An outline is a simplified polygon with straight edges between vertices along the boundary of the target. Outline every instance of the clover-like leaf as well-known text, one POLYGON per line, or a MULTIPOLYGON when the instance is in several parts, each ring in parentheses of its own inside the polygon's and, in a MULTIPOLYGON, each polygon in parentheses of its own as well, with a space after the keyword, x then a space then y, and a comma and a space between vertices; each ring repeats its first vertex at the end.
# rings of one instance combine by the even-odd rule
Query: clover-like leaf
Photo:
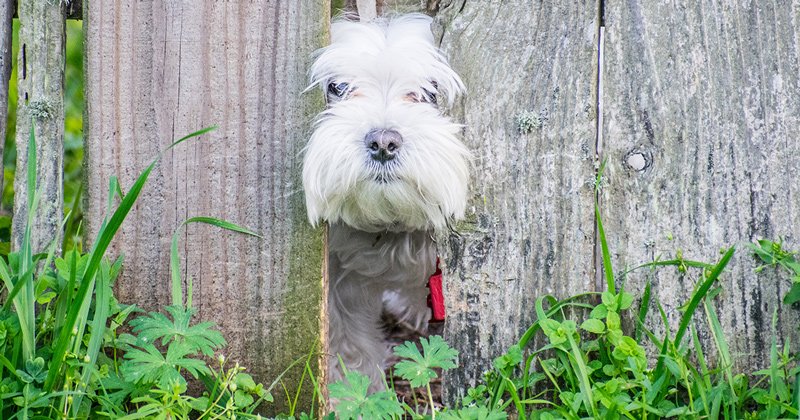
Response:
POLYGON ((581 324, 581 329, 597 334, 602 334, 605 330, 605 324, 601 320, 595 319, 588 319, 581 324))
POLYGON ((505 354, 494 359, 493 364, 496 369, 503 371, 507 369, 512 368, 520 364, 522 360, 522 350, 518 343, 511 346, 505 354))
POLYGON ((610 311, 607 315, 606 320, 606 324, 608 329, 613 331, 621 329, 621 319, 618 313, 610 311))
POLYGON ((619 296, 620 296, 619 307, 620 310, 624 310, 629 308, 631 307, 634 300, 634 298, 632 294, 622 291, 619 296))
POLYGON ((237 407, 242 408, 250 406, 254 402, 254 398, 248 393, 242 390, 237 389, 234 394, 234 402, 237 407))
POLYGON ((338 381, 329 385, 329 394, 331 399, 337 402, 334 409, 339 419, 343 420, 360 419, 386 419, 402 415, 403 411, 395 394, 389 391, 382 391, 368 395, 370 380, 367 376, 354 371, 346 372, 345 381, 338 381))
POLYGON ((564 335, 564 331, 561 323, 555 320, 551 319, 545 319, 540 322, 543 331, 553 345, 558 345, 563 343, 567 341, 567 337, 564 335))
POLYGON ((17 374, 23 382, 27 384, 34 383, 40 383, 44 381, 47 375, 47 371, 44 369, 45 363, 44 359, 41 357, 37 357, 34 359, 30 359, 25 362, 25 370, 16 370, 17 374))
POLYGON ((603 304, 610 310, 614 311, 618 309, 617 300, 615 294, 609 291, 606 291, 601 294, 601 299, 603 304))
POLYGON ((238 386, 236 387, 241 388, 247 391, 251 391, 255 390, 257 385, 251 375, 244 373, 239 373, 234 376, 233 382, 238 386))
POLYGON ((402 345, 395 347, 394 352, 397 356, 411 360, 404 360, 396 364, 394 369, 397 374, 409 381, 412 387, 418 387, 428 385, 432 379, 438 377, 433 368, 451 369, 457 366, 456 362, 458 355, 458 351, 448 346, 441 336, 432 336, 428 339, 423 338, 419 339, 423 349, 422 354, 414 343, 407 341, 402 345))
POLYGON ((603 304, 599 304, 601 305, 598 305, 594 308, 593 309, 590 314, 590 318, 595 319, 604 319, 608 312, 608 308, 603 304))
POLYGON ((615 346, 611 356, 618 360, 623 361, 630 357, 636 362, 638 368, 641 370, 645 369, 647 361, 646 358, 646 354, 644 348, 637 343, 632 337, 624 336, 615 346))

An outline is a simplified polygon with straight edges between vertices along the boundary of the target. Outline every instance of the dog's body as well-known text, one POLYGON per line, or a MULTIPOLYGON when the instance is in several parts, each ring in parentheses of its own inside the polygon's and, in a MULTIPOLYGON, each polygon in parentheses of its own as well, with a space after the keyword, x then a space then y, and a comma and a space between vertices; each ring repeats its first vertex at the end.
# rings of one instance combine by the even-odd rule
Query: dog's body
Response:
POLYGON ((445 98, 448 105, 463 91, 463 84, 434 46, 429 17, 414 14, 388 20, 380 19, 367 23, 340 21, 332 25, 332 43, 320 53, 311 71, 312 81, 326 91, 329 106, 320 116, 306 151, 303 178, 308 214, 312 224, 324 219, 330 223, 329 246, 330 380, 343 378, 338 356, 347 368, 370 375, 373 390, 382 387, 382 370, 387 351, 380 321, 382 312, 386 311, 420 331, 426 328, 430 314, 426 304, 428 277, 435 271, 436 251, 432 236, 434 231, 446 229, 450 220, 462 217, 465 211, 468 174, 468 151, 458 138, 460 127, 442 115, 437 106, 437 98, 445 98))

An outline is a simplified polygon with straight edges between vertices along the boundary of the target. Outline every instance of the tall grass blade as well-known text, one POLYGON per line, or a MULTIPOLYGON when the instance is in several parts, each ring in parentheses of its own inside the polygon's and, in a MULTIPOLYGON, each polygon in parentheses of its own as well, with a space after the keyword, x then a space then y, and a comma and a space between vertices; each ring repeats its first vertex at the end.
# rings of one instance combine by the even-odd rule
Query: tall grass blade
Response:
MULTIPOLYGON (((190 218, 182 222, 175 232, 172 237, 170 256, 170 265, 172 292, 172 305, 184 308, 183 295, 183 290, 180 272, 180 260, 178 252, 178 243, 180 230, 182 227, 191 223, 202 223, 237 232, 261 238, 261 236, 254 232, 230 222, 211 217, 200 216, 190 218)), ((191 308, 191 288, 187 288, 187 295, 186 308, 191 308)))
POLYGON ((510 386, 507 387, 511 396, 513 402, 517 411, 518 418, 523 420, 527 420, 525 412, 524 406, 517 392, 516 387, 512 380, 504 376, 503 381, 508 382, 510 386))
MULTIPOLYGON (((735 247, 731 247, 725 253, 718 263, 714 267, 692 296, 683 315, 674 339, 674 344, 675 348, 679 348, 683 337, 698 305, 706 295, 710 288, 722 273, 735 252, 735 247)), ((659 358, 656 368, 656 377, 664 371, 664 363, 663 358, 659 358)), ((662 354, 664 356, 667 346, 662 347, 662 354)))
POLYGON ((607 290, 612 293, 616 294, 615 282, 614 277, 609 248, 607 243, 599 208, 596 202, 595 205, 595 216, 597 220, 598 235, 600 241, 603 264, 603 268, 605 276, 607 290))
POLYGON ((795 376, 794 390, 793 395, 792 405, 799 413, 800 411, 800 372, 798 372, 795 376))
POLYGON ((638 342, 640 342, 642 333, 647 315, 649 311, 651 294, 651 289, 652 285, 650 279, 647 280, 643 294, 641 306, 640 306, 637 318, 638 322, 636 323, 634 339, 638 342))
MULTIPOLYGON (((71 205, 71 209, 68 216, 66 220, 65 226, 63 230, 64 234, 62 241, 61 249, 65 251, 68 244, 69 239, 69 235, 73 233, 73 228, 77 212, 76 210, 80 205, 80 200, 82 196, 83 188, 83 184, 81 183, 76 193, 71 205)), ((80 229, 80 226, 77 228, 80 229)))
POLYGON ((579 387, 583 396, 585 405, 588 411, 590 411, 595 418, 600 418, 595 404, 587 367, 583 358, 583 354, 571 333, 568 337, 572 352, 571 351, 570 358, 574 361, 574 365, 577 367, 576 372, 579 383, 579 387))
MULTIPOLYGON (((138 177, 126 196, 121 200, 119 205, 112 215, 107 224, 103 224, 90 253, 91 257, 84 273, 80 288, 75 296, 75 301, 83 301, 89 291, 94 284, 94 277, 101 261, 111 241, 129 213, 154 167, 160 160, 164 153, 181 143, 189 139, 211 131, 217 127, 209 127, 186 136, 173 143, 158 155, 138 177)), ((44 385, 44 391, 52 391, 55 381, 63 363, 66 352, 71 340, 71 332, 77 321, 80 308, 74 305, 68 313, 66 321, 54 348, 52 361, 44 385)))
POLYGON ((715 310, 705 298, 703 302, 710 330, 717 349, 719 359, 717 364, 723 372, 731 393, 733 397, 728 399, 728 403, 734 402, 738 399, 733 379, 734 375, 732 369, 733 361, 723 328, 722 327, 715 310))
POLYGON ((594 205, 595 209, 595 215, 597 223, 598 235, 600 241, 604 272, 606 280, 607 291, 616 294, 615 281, 610 256, 609 250, 600 212, 599 203, 600 186, 603 172, 604 172, 606 161, 604 160, 601 164, 598 170, 595 181, 595 201, 594 205))
POLYGON ((108 270, 101 269, 98 274, 95 292, 95 310, 91 325, 91 335, 87 347, 86 356, 90 360, 85 362, 81 375, 81 380, 72 404, 73 416, 77 417, 81 404, 81 400, 85 393, 86 388, 90 382, 90 377, 94 372, 98 354, 104 338, 109 311, 109 298, 108 293, 110 280, 108 270))

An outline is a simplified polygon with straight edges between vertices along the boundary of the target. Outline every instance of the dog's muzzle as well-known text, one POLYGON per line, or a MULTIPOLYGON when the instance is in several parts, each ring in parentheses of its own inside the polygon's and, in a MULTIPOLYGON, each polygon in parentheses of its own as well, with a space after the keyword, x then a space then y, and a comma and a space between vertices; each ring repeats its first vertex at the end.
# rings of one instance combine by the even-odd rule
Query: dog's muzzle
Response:
POLYGON ((394 130, 382 129, 375 129, 367 133, 364 140, 370 156, 375 162, 385 163, 394 160, 403 143, 403 139, 399 132, 394 130))

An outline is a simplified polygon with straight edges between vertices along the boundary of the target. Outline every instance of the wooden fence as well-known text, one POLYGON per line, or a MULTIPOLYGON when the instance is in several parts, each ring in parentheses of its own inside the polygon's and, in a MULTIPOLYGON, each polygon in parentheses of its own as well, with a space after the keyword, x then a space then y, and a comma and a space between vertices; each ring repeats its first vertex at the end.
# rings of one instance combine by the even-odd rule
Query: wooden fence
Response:
MULTIPOLYGON (((789 284, 774 273, 752 274, 756 264, 743 245, 757 238, 784 238, 789 246, 800 247, 800 186, 800 3, 704 0, 673 6, 657 1, 398 0, 379 3, 378 11, 394 9, 434 11, 437 38, 471 93, 456 106, 453 116, 465 124, 465 142, 475 151, 469 218, 458 226, 460 236, 440 237, 448 311, 444 337, 461 351, 461 367, 445 377, 446 398, 454 398, 489 368, 491 360, 514 342, 534 319, 533 301, 543 293, 564 297, 581 291, 602 290, 594 209, 594 181, 599 163, 607 162, 599 199, 616 270, 674 255, 679 248, 687 259, 715 260, 721 247, 739 247, 716 302, 739 367, 762 364, 770 337, 772 311, 778 310, 780 335, 798 342, 798 312, 779 303, 789 284), (530 132, 517 129, 519 114, 533 121, 530 132)), ((304 93, 311 53, 326 43, 330 9, 329 1, 243 1, 95 0, 84 4, 86 106, 87 238, 92 238, 105 205, 108 177, 117 175, 125 187, 172 139, 213 124, 220 129, 166 154, 118 238, 115 251, 126 254, 125 271, 117 287, 120 300, 150 308, 169 303, 168 268, 169 237, 185 218, 200 215, 221 217, 258 231, 261 240, 191 225, 181 237, 184 278, 192 277, 199 317, 219 322, 231 346, 228 352, 264 382, 270 382, 293 360, 320 348, 324 307, 324 240, 322 230, 312 230, 305 219, 299 174, 302 151, 314 117, 323 105, 318 92, 304 93)), ((55 83, 63 40, 64 4, 45 0, 25 0, 19 9, 26 81, 20 81, 20 103, 43 100, 53 129, 36 128, 40 146, 58 160, 60 93, 34 81, 55 83)), ((673 320, 698 279, 666 269, 653 274, 653 290, 673 320)), ((640 292, 649 273, 627 275, 625 289, 640 292)), ((40 178, 60 189, 57 171, 43 167, 40 178)), ((0 72, 10 61, 5 37, 0 37, 0 72)), ((25 147, 24 124, 18 125, 18 147, 25 147)), ((0 6, 4 29, 8 30, 10 11, 0 6)), ((287 377, 290 388, 299 377, 287 377)))

